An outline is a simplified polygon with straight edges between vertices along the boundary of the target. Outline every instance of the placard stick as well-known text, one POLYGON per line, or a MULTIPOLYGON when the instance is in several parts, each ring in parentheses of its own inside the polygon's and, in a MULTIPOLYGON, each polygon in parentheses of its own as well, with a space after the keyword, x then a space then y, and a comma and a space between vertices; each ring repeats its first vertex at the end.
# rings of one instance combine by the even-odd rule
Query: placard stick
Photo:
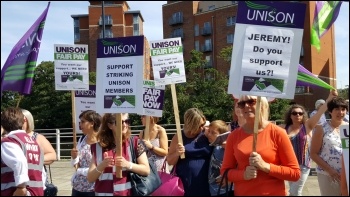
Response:
POLYGON ((21 96, 20 94, 19 99, 17 102, 16 107, 19 107, 20 102, 24 96, 22 94, 21 96))
POLYGON ((146 116, 146 124, 145 129, 143 133, 143 139, 148 140, 149 140, 149 132, 150 128, 149 130, 150 120, 150 116, 146 116))
POLYGON ((76 115, 75 108, 75 92, 73 89, 71 92, 72 108, 72 122, 73 126, 72 124, 73 128, 73 148, 76 148, 77 144, 76 133, 76 123, 75 119, 76 115))
POLYGON ((259 120, 260 112, 260 106, 261 96, 258 96, 257 99, 255 114, 254 126, 253 143, 253 152, 256 152, 256 148, 258 133, 259 122, 260 118, 259 120))
MULTIPOLYGON (((178 107, 176 91, 175 84, 171 84, 171 89, 173 104, 175 119, 177 134, 178 139, 178 143, 184 144, 183 143, 182 134, 181 132, 180 123, 178 107)), ((186 155, 182 154, 180 156, 181 159, 184 159, 186 155)))
MULTIPOLYGON (((115 156, 122 156, 122 115, 121 113, 117 113, 116 116, 116 133, 114 134, 116 149, 115 156)), ((122 168, 116 166, 116 177, 118 178, 122 178, 122 168)))

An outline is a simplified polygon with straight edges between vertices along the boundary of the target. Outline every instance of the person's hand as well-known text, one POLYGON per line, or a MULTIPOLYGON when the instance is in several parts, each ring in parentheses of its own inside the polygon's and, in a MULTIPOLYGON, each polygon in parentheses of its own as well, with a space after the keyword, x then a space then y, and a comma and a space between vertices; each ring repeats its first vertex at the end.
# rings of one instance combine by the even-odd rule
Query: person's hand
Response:
POLYGON ((249 161, 250 166, 253 166, 260 170, 264 171, 265 172, 269 171, 269 164, 267 163, 262 159, 261 155, 256 152, 253 152, 250 154, 249 161))
POLYGON ((123 168, 129 168, 130 166, 130 162, 126 160, 123 156, 117 156, 115 160, 116 167, 117 166, 123 168))
POLYGON ((78 154, 78 150, 75 148, 74 147, 71 151, 71 156, 73 159, 77 158, 78 154))
POLYGON ((330 176, 332 181, 335 182, 340 182, 341 178, 340 174, 338 173, 337 172, 337 171, 332 168, 331 169, 326 172, 328 172, 330 176))
POLYGON ((150 150, 153 146, 149 140, 143 140, 143 141, 148 149, 150 150))
POLYGON ((226 146, 226 141, 224 141, 221 145, 221 146, 224 150, 226 146))
POLYGON ((185 147, 180 143, 178 143, 178 145, 176 149, 176 152, 178 156, 183 155, 181 154, 185 153, 185 147))
POLYGON ((256 167, 252 166, 247 166, 244 172, 244 180, 248 180, 253 179, 257 177, 257 171, 256 167))
POLYGON ((100 169, 97 170, 102 171, 107 167, 113 167, 115 164, 115 162, 112 156, 108 156, 107 152, 104 152, 104 159, 100 164, 99 166, 103 169, 98 168, 100 169))
POLYGON ((334 98, 338 96, 338 93, 336 89, 332 90, 331 90, 327 99, 326 98, 326 103, 327 103, 333 99, 334 98))
POLYGON ((22 188, 17 188, 13 194, 13 196, 26 196, 27 195, 27 191, 26 187, 20 187, 22 188))

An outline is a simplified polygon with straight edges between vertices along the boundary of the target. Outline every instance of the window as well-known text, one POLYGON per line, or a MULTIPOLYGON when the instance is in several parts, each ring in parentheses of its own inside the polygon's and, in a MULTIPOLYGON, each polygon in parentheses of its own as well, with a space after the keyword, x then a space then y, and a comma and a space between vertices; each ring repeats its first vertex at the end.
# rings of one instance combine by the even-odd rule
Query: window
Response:
POLYGON ((231 1, 233 5, 234 4, 238 4, 238 1, 231 1))
POLYGON ((140 35, 139 26, 139 15, 137 14, 133 14, 133 35, 136 36, 140 35))
POLYGON ((195 42, 195 50, 199 51, 200 50, 199 47, 199 41, 197 39, 195 42))
POLYGON ((227 43, 233 43, 234 38, 234 34, 228 34, 227 37, 227 43))
POLYGON ((209 10, 214 10, 215 9, 215 5, 210 5, 208 9, 209 10))
POLYGON ((182 12, 177 12, 173 14, 172 17, 175 23, 179 23, 182 22, 182 18, 183 16, 182 12))
POLYGON ((205 29, 209 28, 210 30, 211 26, 211 23, 210 22, 206 22, 204 23, 204 27, 205 29))
POLYGON ((182 28, 178 28, 174 30, 172 34, 172 37, 181 37, 182 39, 183 35, 183 29, 182 28))
POLYGON ((206 48, 210 49, 211 47, 211 39, 206 39, 205 42, 205 48, 206 48))
POLYGON ((301 47, 300 56, 303 57, 304 55, 304 49, 302 45, 301 47))
POLYGON ((235 25, 236 21, 236 16, 231 16, 233 17, 228 17, 227 20, 227 26, 230 26, 235 25))
POLYGON ((195 36, 198 36, 199 34, 199 26, 197 23, 194 27, 195 36))
POLYGON ((79 18, 75 18, 73 19, 74 23, 74 40, 75 42, 79 42, 80 40, 80 32, 79 23, 80 25, 79 20, 79 18))

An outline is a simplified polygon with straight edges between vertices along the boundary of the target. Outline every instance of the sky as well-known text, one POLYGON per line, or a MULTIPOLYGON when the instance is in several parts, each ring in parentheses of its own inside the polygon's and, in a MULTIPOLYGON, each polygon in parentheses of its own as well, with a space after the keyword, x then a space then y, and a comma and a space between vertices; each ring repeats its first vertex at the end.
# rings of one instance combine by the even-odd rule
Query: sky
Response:
MULTIPOLYGON (((45 25, 39 55, 37 61, 39 65, 42 61, 53 61, 54 57, 54 44, 74 44, 73 23, 71 15, 84 14, 88 14, 89 1, 52 1, 50 6, 45 25)), ((47 1, 1 1, 1 66, 2 68, 11 50, 25 33, 41 14, 47 6, 47 1)), ((342 3, 340 12, 335 24, 335 40, 337 84, 337 88, 345 88, 349 83, 349 3, 342 3)), ((139 10, 143 16, 144 22, 144 34, 149 41, 163 39, 162 16, 162 6, 167 1, 127 1, 131 10, 139 10)))

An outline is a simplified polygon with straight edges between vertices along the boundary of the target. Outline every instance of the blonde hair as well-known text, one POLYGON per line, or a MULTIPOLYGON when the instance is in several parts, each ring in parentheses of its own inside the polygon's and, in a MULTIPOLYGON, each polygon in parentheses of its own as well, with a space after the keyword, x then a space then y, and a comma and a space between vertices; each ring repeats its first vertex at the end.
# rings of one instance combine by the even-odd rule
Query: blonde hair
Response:
POLYGON ((218 130, 220 134, 224 133, 228 131, 227 126, 227 125, 224 121, 220 120, 215 120, 211 122, 209 126, 209 128, 213 128, 218 130))
POLYGON ((196 135, 200 133, 200 129, 199 131, 200 126, 202 123, 202 121, 206 122, 206 119, 202 111, 197 108, 191 108, 187 110, 184 115, 184 131, 188 132, 193 135, 196 135))
POLYGON ((28 124, 27 130, 29 129, 30 131, 34 131, 34 120, 32 115, 29 111, 25 109, 21 109, 21 110, 23 114, 27 120, 27 124, 28 124))
MULTIPOLYGON (((260 112, 258 119, 259 119, 259 123, 261 123, 265 120, 268 121, 269 117, 269 104, 266 97, 261 97, 260 104, 260 112)), ((239 98, 238 102, 247 100, 252 99, 258 99, 257 96, 243 95, 239 98)), ((259 109, 255 109, 258 110, 259 110, 259 109)))

